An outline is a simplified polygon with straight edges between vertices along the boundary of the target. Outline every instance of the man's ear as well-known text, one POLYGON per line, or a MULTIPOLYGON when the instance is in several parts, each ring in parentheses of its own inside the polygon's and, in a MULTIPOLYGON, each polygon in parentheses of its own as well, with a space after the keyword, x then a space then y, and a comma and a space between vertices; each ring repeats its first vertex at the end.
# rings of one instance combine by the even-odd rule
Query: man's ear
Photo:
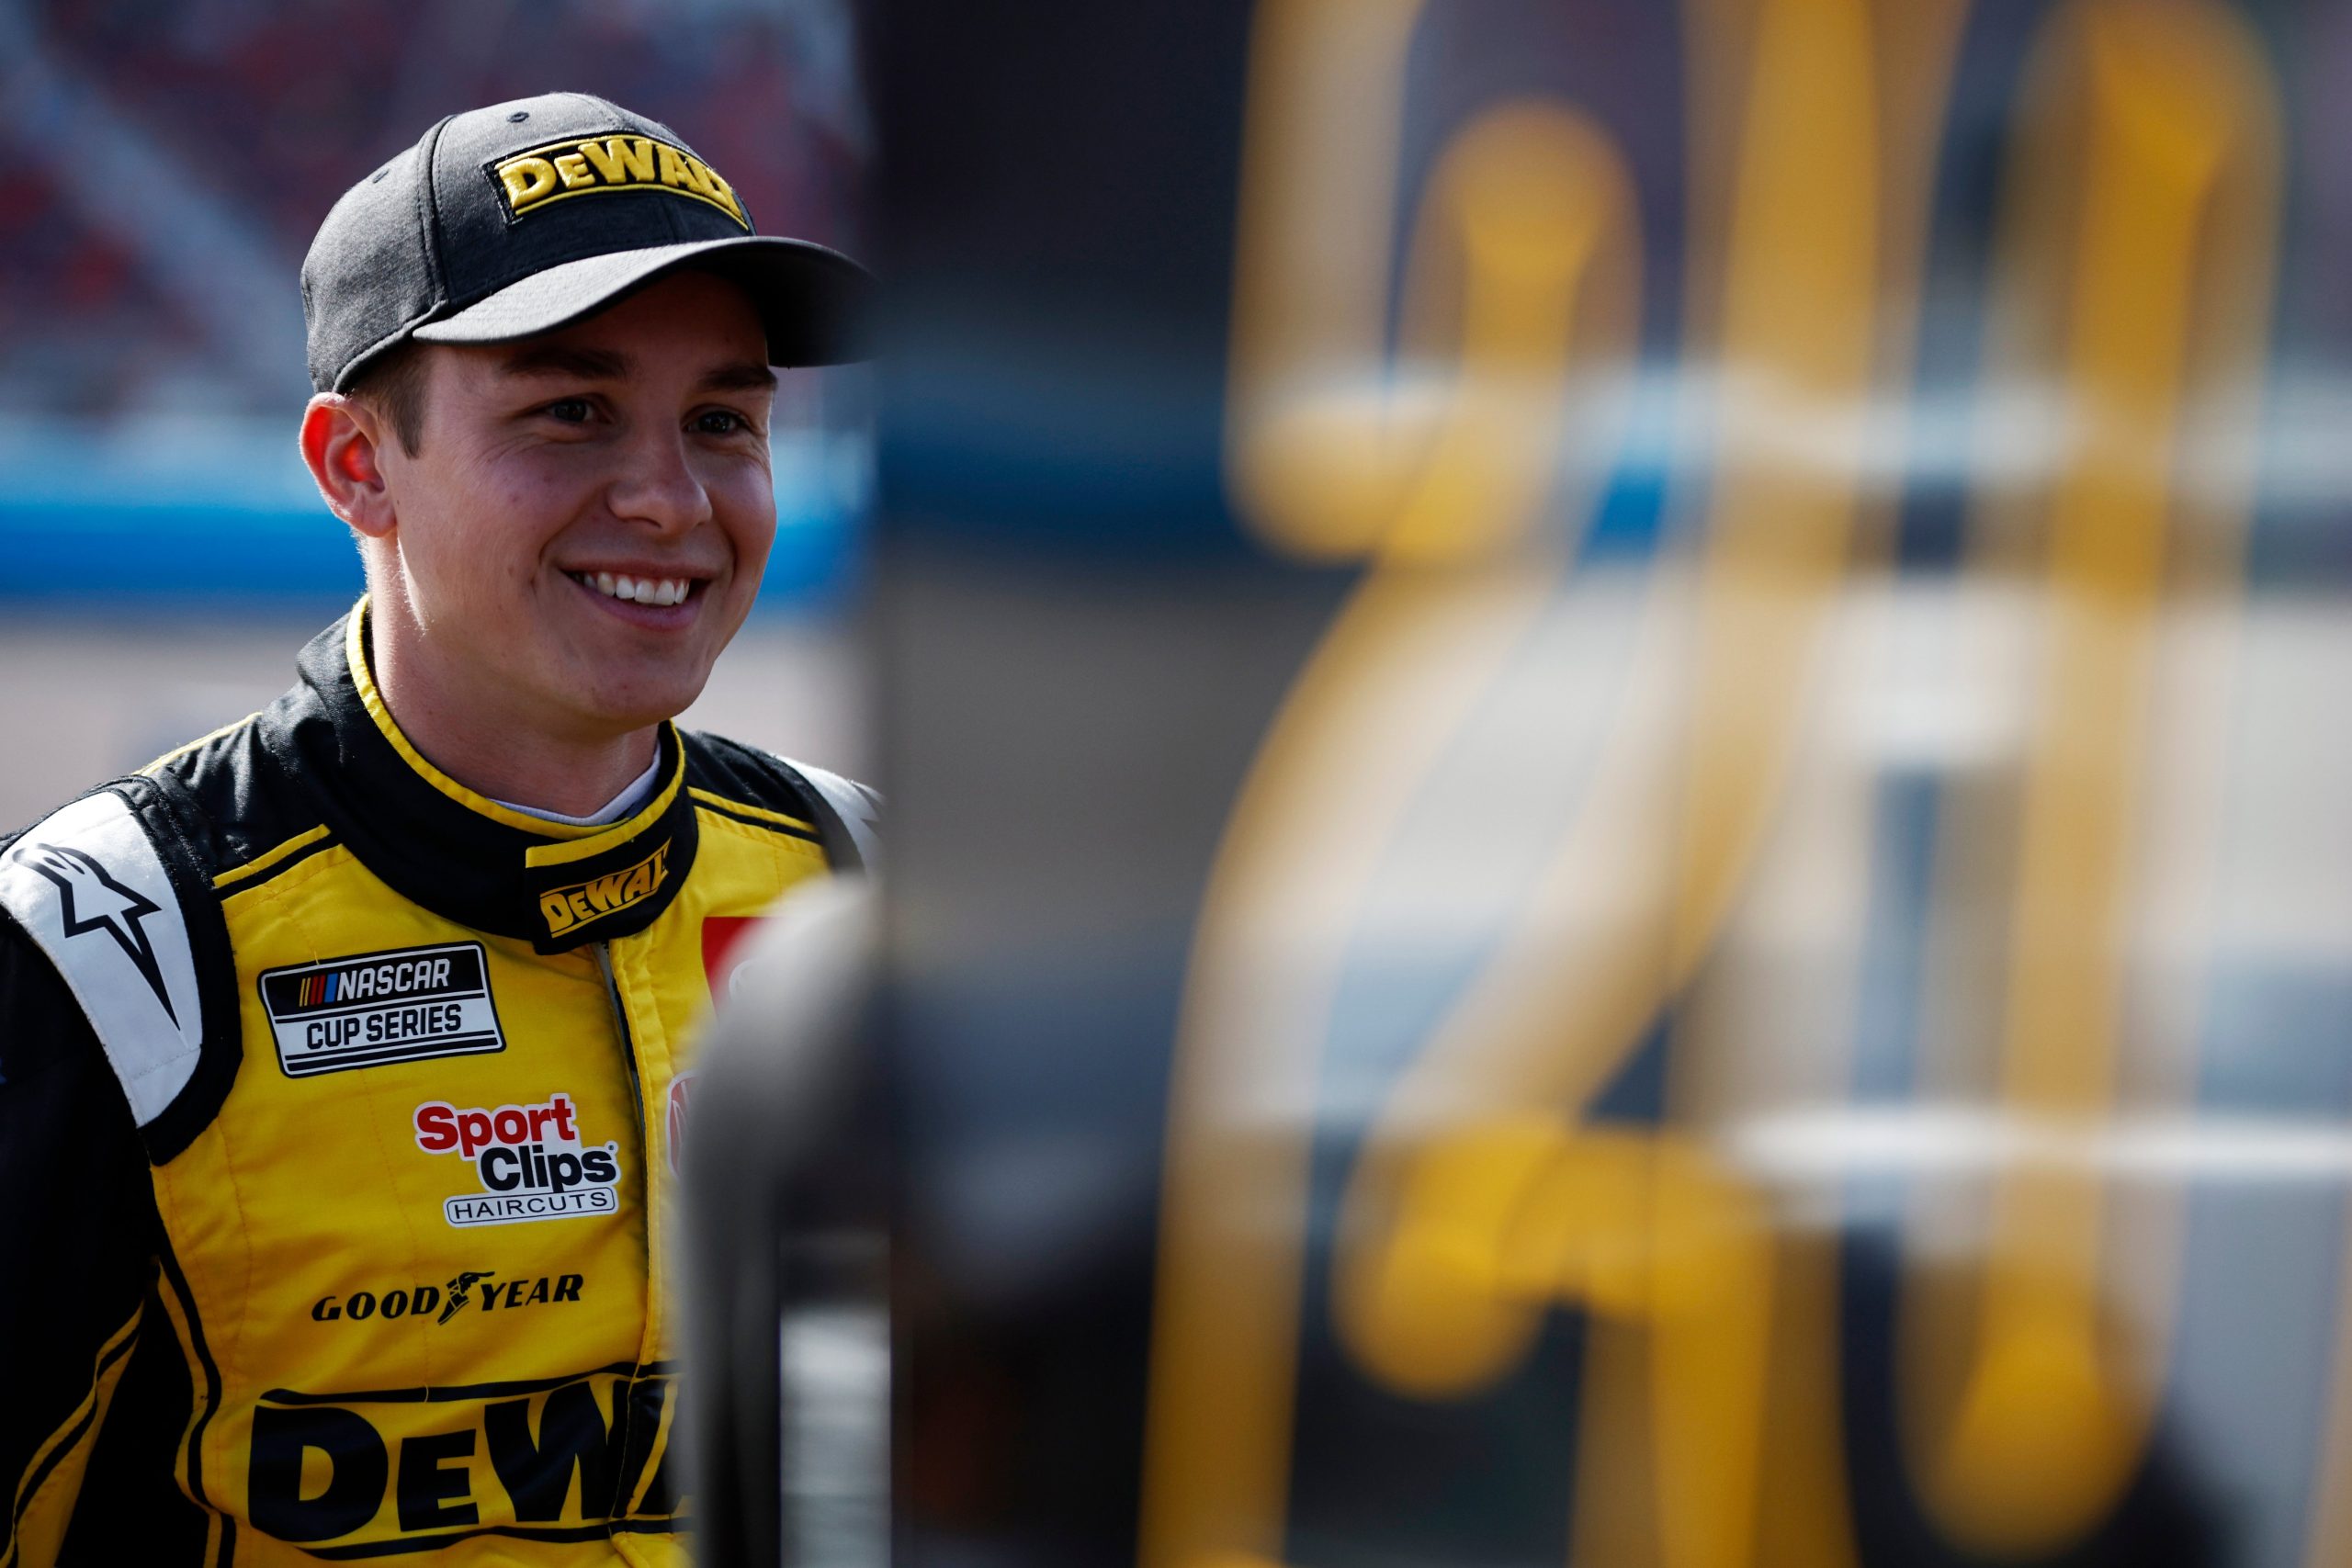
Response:
POLYGON ((396 521, 381 463, 382 441, 389 434, 374 409, 341 394, 322 393, 313 396, 306 407, 298 436, 301 454, 327 506, 336 516, 368 537, 383 539, 391 534, 396 521))

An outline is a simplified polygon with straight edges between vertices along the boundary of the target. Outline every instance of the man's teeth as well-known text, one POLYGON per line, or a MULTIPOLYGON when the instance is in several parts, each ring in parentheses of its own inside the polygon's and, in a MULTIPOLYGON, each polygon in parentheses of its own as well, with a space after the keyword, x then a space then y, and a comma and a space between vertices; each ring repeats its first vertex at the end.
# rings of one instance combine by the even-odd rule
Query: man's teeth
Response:
POLYGON ((594 574, 574 573, 578 580, 608 596, 656 606, 673 605, 684 603, 692 586, 687 579, 637 579, 625 574, 598 572, 594 574))

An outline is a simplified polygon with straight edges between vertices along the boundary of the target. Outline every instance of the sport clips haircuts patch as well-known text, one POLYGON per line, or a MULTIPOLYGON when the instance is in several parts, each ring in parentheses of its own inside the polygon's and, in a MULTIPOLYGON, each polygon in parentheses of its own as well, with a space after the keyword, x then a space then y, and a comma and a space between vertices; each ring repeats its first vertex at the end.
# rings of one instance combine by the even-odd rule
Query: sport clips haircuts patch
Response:
POLYGON ((340 957, 266 971, 257 981, 271 1025, 282 1070, 291 1078, 405 1061, 503 1051, 505 1045, 490 990, 482 946, 471 942, 340 957))
POLYGON ((499 1225, 615 1213, 618 1205, 616 1190, 621 1175, 617 1141, 587 1145, 572 1097, 559 1091, 538 1103, 461 1108, 441 1100, 417 1105, 413 1115, 416 1146, 430 1156, 453 1155, 474 1172, 481 1190, 454 1195, 444 1201, 445 1218, 451 1226, 499 1225))
POLYGON ((559 141, 498 160, 486 167, 511 222, 571 197, 610 192, 667 192, 698 200, 723 212, 749 231, 751 225, 730 185, 701 160, 672 144, 644 135, 616 134, 559 141))

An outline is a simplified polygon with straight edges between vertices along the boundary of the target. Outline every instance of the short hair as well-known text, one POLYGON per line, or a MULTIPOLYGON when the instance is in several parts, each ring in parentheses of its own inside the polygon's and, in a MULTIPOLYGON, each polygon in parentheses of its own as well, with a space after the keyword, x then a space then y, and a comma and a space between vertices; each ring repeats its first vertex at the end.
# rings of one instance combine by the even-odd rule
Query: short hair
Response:
POLYGON ((407 457, 418 456, 424 419, 429 361, 421 344, 410 339, 383 353, 363 369, 350 386, 346 395, 369 404, 390 423, 407 457))

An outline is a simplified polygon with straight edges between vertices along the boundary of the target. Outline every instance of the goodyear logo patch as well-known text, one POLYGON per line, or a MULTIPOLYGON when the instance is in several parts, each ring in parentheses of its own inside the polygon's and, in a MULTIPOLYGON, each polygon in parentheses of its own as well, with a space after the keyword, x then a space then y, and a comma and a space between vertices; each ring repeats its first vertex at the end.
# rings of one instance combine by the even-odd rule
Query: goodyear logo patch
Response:
POLYGON ((274 1033, 282 1070, 292 1078, 403 1061, 503 1051, 504 1043, 488 982, 482 945, 464 942, 353 955, 268 970, 258 977, 259 991, 274 1033))
POLYGON ((685 151, 653 137, 619 134, 563 140, 513 155, 489 165, 488 171, 503 202, 511 222, 554 203, 582 195, 632 191, 668 192, 701 201, 727 214, 748 231, 751 226, 731 186, 709 166, 685 151))
POLYGON ((572 885, 549 890, 540 896, 540 908, 551 937, 560 937, 584 923, 633 907, 658 892, 666 882, 666 860, 670 846, 666 841, 645 859, 629 867, 572 885))

